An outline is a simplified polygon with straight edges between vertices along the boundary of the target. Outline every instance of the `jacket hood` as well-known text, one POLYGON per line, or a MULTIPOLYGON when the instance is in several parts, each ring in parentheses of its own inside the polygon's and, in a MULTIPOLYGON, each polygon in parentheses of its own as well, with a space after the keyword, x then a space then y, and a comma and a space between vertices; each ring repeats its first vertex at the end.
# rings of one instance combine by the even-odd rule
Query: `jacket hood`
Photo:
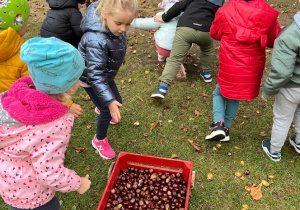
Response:
MULTIPOLYGON (((8 91, 3 94, 1 98, 1 104, 10 117, 20 123, 26 125, 34 125, 48 123, 65 115, 68 111, 67 107, 60 102, 54 99, 48 95, 38 90, 36 90, 33 82, 31 78, 25 75, 15 82, 8 91)), ((9 125, 4 125, 2 119, 0 122, 0 127, 9 125)), ((1 111, 1 117, 4 115, 1 111)), ((12 122, 13 120, 9 121, 12 122)))
POLYGON ((102 23, 99 16, 96 13, 95 15, 95 11, 100 2, 98 1, 93 3, 87 8, 87 9, 81 22, 81 24, 80 26, 82 31, 86 32, 87 31, 91 31, 109 33, 109 31, 106 27, 102 28, 102 23))
POLYGON ((255 0, 246 2, 242 0, 232 0, 223 6, 225 15, 229 23, 231 29, 236 39, 241 42, 252 43, 256 41, 261 40, 261 42, 265 42, 265 39, 268 39, 266 34, 275 26, 269 23, 276 22, 279 12, 275 10, 262 0, 255 0))
POLYGON ((300 28, 300 11, 298 11, 294 16, 294 20, 299 28, 300 28))
POLYGON ((77 1, 73 0, 47 0, 48 3, 50 8, 53 9, 71 8, 73 7, 78 8, 78 4, 77 1))
POLYGON ((0 62, 3 62, 9 59, 15 55, 16 54, 20 52, 20 47, 25 41, 25 39, 19 36, 15 30, 11 28, 8 28, 8 29, 1 32, 0 33, 0 50, 1 54, 0 58, 0 62))

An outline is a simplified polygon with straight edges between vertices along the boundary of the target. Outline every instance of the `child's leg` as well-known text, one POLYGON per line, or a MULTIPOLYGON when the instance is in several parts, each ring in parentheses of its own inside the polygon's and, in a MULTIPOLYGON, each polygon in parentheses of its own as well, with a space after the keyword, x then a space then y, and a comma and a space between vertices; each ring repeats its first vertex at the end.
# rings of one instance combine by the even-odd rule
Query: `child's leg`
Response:
POLYGON ((273 114, 274 114, 272 131, 271 136, 271 152, 280 152, 283 145, 287 137, 288 132, 294 116, 295 112, 298 107, 300 95, 299 92, 296 96, 295 91, 289 88, 282 88, 279 92, 275 97, 275 101, 273 109, 273 114))
POLYGON ((109 125, 110 120, 112 119, 110 113, 108 106, 103 106, 100 102, 97 95, 96 94, 93 90, 92 88, 84 88, 90 97, 92 101, 95 105, 100 111, 100 113, 97 124, 96 138, 99 140, 101 140, 107 137, 107 132, 109 125))
POLYGON ((190 30, 190 28, 186 27, 178 27, 176 31, 172 47, 171 53, 169 58, 167 58, 167 62, 162 74, 159 79, 161 85, 167 86, 167 87, 171 85, 173 80, 174 80, 178 71, 183 60, 186 56, 189 49, 190 49, 191 45, 192 42, 190 41, 193 37, 194 36, 191 32, 196 30, 190 30))
POLYGON ((211 72, 213 68, 213 66, 215 62, 214 49, 213 40, 209 34, 209 32, 205 32, 199 31, 197 33, 196 40, 196 44, 200 46, 201 52, 200 61, 201 59, 202 67, 202 71, 201 75, 205 82, 209 82, 208 83, 212 81, 211 72))
POLYGON ((300 104, 298 104, 297 109, 296 109, 294 117, 295 123, 296 139, 299 143, 300 141, 300 104))
POLYGON ((170 57, 170 53, 171 51, 160 47, 155 43, 158 54, 158 61, 163 61, 168 57, 170 57))
POLYGON ((225 99, 222 95, 220 91, 219 85, 217 84, 216 83, 216 87, 214 91, 213 92, 213 121, 216 122, 223 121, 224 123, 225 113, 225 99))
POLYGON ((226 101, 225 116, 224 123, 225 127, 230 128, 231 124, 233 120, 236 115, 239 105, 239 100, 226 99, 226 101))

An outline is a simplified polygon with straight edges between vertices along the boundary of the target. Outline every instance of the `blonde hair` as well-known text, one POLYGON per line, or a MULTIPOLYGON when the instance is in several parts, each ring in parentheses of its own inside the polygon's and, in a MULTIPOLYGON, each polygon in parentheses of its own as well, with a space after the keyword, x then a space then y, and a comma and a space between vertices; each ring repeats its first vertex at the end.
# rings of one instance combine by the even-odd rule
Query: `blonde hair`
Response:
POLYGON ((68 105, 72 100, 72 96, 75 92, 76 93, 78 87, 74 84, 71 88, 69 88, 66 92, 57 94, 49 94, 49 96, 50 96, 58 101, 60 101, 63 105, 68 106, 68 105))
POLYGON ((133 14, 136 18, 138 12, 140 0, 101 0, 95 11, 95 15, 96 13, 100 18, 101 23, 102 21, 102 27, 105 27, 106 23, 101 14, 104 13, 109 16, 110 15, 116 14, 120 12, 125 12, 133 14))

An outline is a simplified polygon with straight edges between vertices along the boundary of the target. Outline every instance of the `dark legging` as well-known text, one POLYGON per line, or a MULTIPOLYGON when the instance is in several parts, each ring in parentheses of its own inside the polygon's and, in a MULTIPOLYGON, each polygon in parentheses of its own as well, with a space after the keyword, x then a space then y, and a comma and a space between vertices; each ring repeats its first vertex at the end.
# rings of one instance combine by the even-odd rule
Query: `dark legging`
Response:
MULTIPOLYGON (((56 196, 54 196, 49 202, 39 207, 33 209, 36 210, 61 210, 59 202, 56 196)), ((13 207, 9 205, 8 206, 13 210, 29 210, 27 209, 22 209, 13 207)))
MULTIPOLYGON (((96 136, 98 140, 101 140, 107 137, 107 132, 110 120, 112 119, 108 106, 104 106, 101 104, 99 99, 93 89, 94 88, 84 88, 87 93, 90 97, 92 101, 95 105, 100 111, 100 114, 98 119, 96 136)), ((115 98, 118 102, 122 104, 122 98, 119 93, 118 89, 114 81, 114 80, 108 83, 108 84, 115 97, 115 98)))

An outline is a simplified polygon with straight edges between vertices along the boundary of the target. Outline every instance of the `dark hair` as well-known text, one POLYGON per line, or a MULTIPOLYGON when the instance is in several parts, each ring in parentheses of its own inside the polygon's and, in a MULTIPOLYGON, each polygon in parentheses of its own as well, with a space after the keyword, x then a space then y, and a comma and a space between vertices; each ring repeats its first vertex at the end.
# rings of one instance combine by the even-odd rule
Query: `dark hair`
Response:
POLYGON ((85 0, 77 0, 77 3, 84 4, 85 4, 85 0))

